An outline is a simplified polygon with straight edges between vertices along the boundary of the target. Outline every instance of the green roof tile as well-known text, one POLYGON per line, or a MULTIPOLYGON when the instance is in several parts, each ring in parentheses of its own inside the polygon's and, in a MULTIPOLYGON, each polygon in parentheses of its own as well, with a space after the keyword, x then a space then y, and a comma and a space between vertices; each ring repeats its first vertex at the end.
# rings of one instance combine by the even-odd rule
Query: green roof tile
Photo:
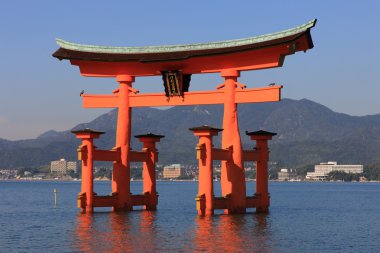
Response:
POLYGON ((68 42, 61 39, 56 39, 57 44, 64 49, 75 51, 94 53, 117 54, 139 54, 179 52, 201 50, 206 50, 224 48, 235 47, 275 40, 294 35, 304 32, 315 26, 316 22, 316 19, 294 28, 275 33, 257 36, 248 38, 206 43, 201 43, 177 45, 148 46, 140 47, 126 47, 104 46, 87 45, 68 42))

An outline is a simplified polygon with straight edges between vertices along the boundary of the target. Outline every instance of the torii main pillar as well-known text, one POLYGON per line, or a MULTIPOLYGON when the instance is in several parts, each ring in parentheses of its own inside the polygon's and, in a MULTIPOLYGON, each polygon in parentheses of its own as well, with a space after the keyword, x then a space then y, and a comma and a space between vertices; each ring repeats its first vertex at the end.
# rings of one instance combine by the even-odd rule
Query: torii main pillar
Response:
POLYGON ((245 176, 242 157, 242 147, 238 123, 237 106, 235 99, 235 93, 237 84, 237 79, 240 75, 240 72, 235 70, 225 70, 221 72, 221 76, 225 79, 224 88, 225 99, 224 102, 223 128, 224 130, 222 136, 222 149, 232 148, 233 152, 233 162, 222 161, 221 176, 221 188, 223 196, 231 196, 230 208, 225 210, 225 213, 245 213, 245 198, 246 194, 245 183, 245 176))
POLYGON ((118 211, 125 211, 132 210, 130 188, 130 175, 129 156, 131 133, 131 110, 129 98, 130 90, 135 77, 127 75, 117 75, 117 81, 119 82, 118 101, 118 113, 117 122, 116 143, 116 147, 120 148, 121 154, 120 161, 113 164, 112 185, 112 191, 118 193, 117 203, 113 210, 118 211))

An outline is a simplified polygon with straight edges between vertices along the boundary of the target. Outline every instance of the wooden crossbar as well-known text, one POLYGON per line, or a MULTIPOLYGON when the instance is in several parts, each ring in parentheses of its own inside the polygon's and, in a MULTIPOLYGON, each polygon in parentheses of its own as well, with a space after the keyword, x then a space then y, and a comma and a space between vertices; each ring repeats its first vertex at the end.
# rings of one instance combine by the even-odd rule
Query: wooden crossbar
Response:
MULTIPOLYGON (((164 93, 130 94, 130 107, 148 107, 171 106, 201 105, 214 104, 223 104, 225 100, 225 95, 223 90, 216 90, 214 91, 203 91, 185 92, 183 97, 179 96, 177 97, 166 97, 164 93)), ((274 86, 270 86, 266 87, 236 90, 235 95, 235 99, 236 103, 249 103, 272 102, 276 102, 281 100, 281 85, 274 86)), ((83 108, 113 108, 118 107, 118 97, 117 93, 112 95, 94 95, 86 94, 82 95, 83 103, 83 108)))

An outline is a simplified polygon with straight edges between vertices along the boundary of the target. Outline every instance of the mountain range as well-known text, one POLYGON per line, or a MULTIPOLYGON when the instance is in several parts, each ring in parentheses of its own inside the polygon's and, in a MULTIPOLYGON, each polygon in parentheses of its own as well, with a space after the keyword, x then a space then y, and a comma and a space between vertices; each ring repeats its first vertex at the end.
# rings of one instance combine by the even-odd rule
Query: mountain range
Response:
MULTIPOLYGON (((278 133, 270 143, 270 160, 279 162, 280 166, 299 167, 329 161, 337 161, 341 164, 372 164, 380 161, 380 114, 365 116, 353 116, 335 112, 320 104, 306 99, 298 100, 284 99, 280 102, 256 104, 239 104, 238 109, 239 124, 244 149, 253 148, 254 144, 243 132, 248 131, 254 131, 260 129, 278 133)), ((137 150, 141 149, 141 145, 133 136, 150 132, 165 136, 158 145, 159 155, 159 163, 164 164, 178 163, 189 164, 197 163, 195 156, 195 146, 198 140, 188 128, 207 124, 215 127, 222 128, 223 105, 209 105, 207 106, 179 106, 164 110, 153 108, 135 108, 132 113, 132 149, 137 150)), ((111 149, 115 143, 115 131, 117 115, 117 108, 89 122, 80 124, 67 131, 59 132, 52 130, 44 133, 35 139, 12 141, 0 139, 0 168, 35 167, 50 164, 50 161, 65 158, 70 161, 76 159, 76 149, 80 142, 70 131, 74 129, 89 128, 107 132, 94 142, 99 149, 111 149)), ((214 140, 215 147, 220 147, 220 136, 214 140)))

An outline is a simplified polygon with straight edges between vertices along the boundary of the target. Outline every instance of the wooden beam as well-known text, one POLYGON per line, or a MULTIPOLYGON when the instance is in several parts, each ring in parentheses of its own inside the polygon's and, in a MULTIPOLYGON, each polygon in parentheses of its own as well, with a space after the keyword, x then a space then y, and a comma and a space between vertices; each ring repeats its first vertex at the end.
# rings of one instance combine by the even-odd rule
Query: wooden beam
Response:
POLYGON ((101 161, 116 161, 116 162, 120 161, 120 150, 99 150, 95 149, 94 152, 94 160, 101 161))
POLYGON ((246 199, 246 208, 255 208, 257 207, 258 199, 256 196, 247 196, 246 199))
POLYGON ((129 153, 130 157, 130 161, 133 162, 147 162, 150 157, 150 153, 146 151, 130 151, 129 153))
POLYGON ((223 149, 213 148, 212 151, 212 159, 215 160, 223 160, 227 161, 232 159, 232 149, 223 149))
POLYGON ((85 108, 114 108, 118 106, 118 96, 112 95, 82 95, 82 99, 84 109, 85 108))
MULTIPOLYGON (((203 91, 185 92, 183 97, 166 97, 164 93, 131 94, 130 97, 130 107, 148 107, 171 106, 201 105, 214 104, 223 104, 225 99, 225 95, 223 90, 217 90, 213 91, 203 91)), ((236 103, 249 103, 272 102, 281 101, 281 85, 273 86, 236 90, 235 96, 236 103)), ((82 95, 84 108, 113 108, 118 106, 118 95, 82 95)))
POLYGON ((138 206, 147 205, 148 203, 148 195, 137 194, 135 195, 131 195, 131 205, 134 206, 138 206))
MULTIPOLYGON (((280 67, 282 62, 282 58, 289 53, 288 44, 283 44, 273 47, 268 47, 257 50, 245 50, 240 52, 236 52, 224 54, 216 54, 205 56, 193 57, 182 59, 163 61, 139 62, 141 61, 107 61, 72 59, 70 60, 71 64, 79 67, 82 76, 105 77, 116 77, 117 75, 124 74, 137 77, 144 76, 154 76, 161 75, 161 71, 166 70, 172 70, 179 69, 184 73, 189 74, 212 73, 218 73, 226 69, 231 69, 239 71, 255 70, 260 69, 280 67)), ((302 42, 305 38, 302 40, 298 39, 297 42, 302 42)))
POLYGON ((243 150, 243 161, 257 161, 259 157, 259 152, 256 150, 243 150))
POLYGON ((93 208, 94 207, 112 207, 116 205, 117 197, 117 195, 114 195, 110 196, 94 196, 93 208))

